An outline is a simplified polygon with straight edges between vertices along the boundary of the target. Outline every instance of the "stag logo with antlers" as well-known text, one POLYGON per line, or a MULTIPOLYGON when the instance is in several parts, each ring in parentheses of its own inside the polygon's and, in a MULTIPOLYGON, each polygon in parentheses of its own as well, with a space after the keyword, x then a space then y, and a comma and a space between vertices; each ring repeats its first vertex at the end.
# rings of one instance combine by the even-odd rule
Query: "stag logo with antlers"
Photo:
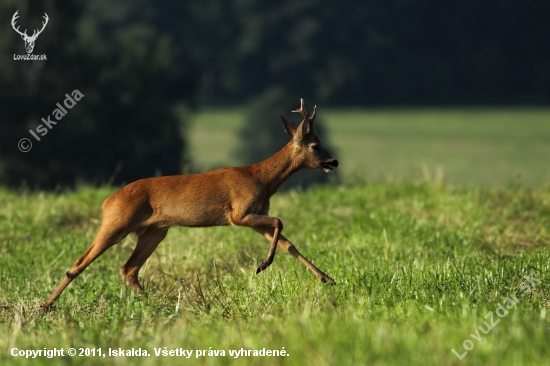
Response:
POLYGON ((17 10, 12 18, 11 23, 14 30, 19 34, 20 34, 25 43, 25 48, 27 53, 30 54, 32 53, 34 48, 36 39, 42 32, 46 26, 48 22, 49 18, 45 12, 44 19, 42 29, 38 30, 33 30, 33 33, 30 37, 27 33, 27 29, 23 32, 19 31, 19 25, 16 29, 16 20, 19 16, 17 10))

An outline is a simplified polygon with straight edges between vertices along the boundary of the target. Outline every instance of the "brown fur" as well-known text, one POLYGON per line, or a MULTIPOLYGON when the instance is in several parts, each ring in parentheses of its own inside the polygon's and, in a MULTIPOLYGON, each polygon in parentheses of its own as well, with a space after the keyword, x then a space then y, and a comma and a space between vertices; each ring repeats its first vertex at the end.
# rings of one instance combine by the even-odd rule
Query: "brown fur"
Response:
POLYGON ((301 99, 301 110, 293 111, 301 113, 304 119, 298 127, 281 116, 285 129, 293 138, 284 148, 267 160, 250 166, 218 169, 207 173, 142 179, 129 184, 107 198, 102 205, 103 219, 97 236, 85 253, 76 261, 61 283, 43 305, 42 309, 48 309, 69 283, 100 255, 132 232, 136 232, 139 236, 136 248, 122 269, 122 273, 136 293, 143 290, 138 280, 138 271, 164 238, 170 226, 203 227, 233 225, 250 227, 265 236, 271 243, 267 258, 258 266, 257 273, 265 269, 272 263, 277 245, 297 258, 325 283, 334 281, 300 254, 294 245, 281 235, 283 226, 280 219, 268 216, 270 198, 290 175, 303 168, 319 169, 330 171, 339 164, 322 146, 313 132, 314 111, 312 116, 307 115, 301 99))

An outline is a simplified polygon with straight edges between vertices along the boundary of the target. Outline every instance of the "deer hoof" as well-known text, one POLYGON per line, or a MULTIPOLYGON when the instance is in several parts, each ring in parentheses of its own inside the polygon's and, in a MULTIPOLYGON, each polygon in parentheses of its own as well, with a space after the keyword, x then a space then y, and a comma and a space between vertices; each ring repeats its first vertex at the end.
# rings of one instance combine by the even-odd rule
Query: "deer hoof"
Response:
POLYGON ((44 302, 46 303, 43 303, 40 309, 40 310, 44 312, 48 312, 52 310, 53 310, 53 304, 48 302, 44 302))
POLYGON ((267 268, 269 264, 268 265, 265 261, 261 261, 260 265, 257 267, 256 274, 257 274, 266 269, 267 268))
POLYGON ((332 285, 336 285, 336 283, 331 277, 324 275, 326 276, 321 277, 321 281, 324 283, 327 283, 332 285))

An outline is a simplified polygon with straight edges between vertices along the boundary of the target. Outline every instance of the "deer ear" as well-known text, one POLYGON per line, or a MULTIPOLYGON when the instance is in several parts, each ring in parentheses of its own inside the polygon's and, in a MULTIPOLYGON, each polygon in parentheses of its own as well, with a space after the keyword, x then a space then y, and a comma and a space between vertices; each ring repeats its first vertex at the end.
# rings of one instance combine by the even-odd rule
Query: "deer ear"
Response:
POLYGON ((308 117, 307 122, 308 128, 307 133, 312 133, 313 131, 313 119, 309 118, 308 117))
POLYGON ((294 136, 295 139, 299 141, 300 140, 310 132, 310 124, 308 120, 306 119, 304 119, 297 128, 296 134, 294 136))
POLYGON ((294 137, 295 134, 297 129, 296 125, 282 116, 280 116, 282 122, 284 126, 285 130, 290 136, 294 137))

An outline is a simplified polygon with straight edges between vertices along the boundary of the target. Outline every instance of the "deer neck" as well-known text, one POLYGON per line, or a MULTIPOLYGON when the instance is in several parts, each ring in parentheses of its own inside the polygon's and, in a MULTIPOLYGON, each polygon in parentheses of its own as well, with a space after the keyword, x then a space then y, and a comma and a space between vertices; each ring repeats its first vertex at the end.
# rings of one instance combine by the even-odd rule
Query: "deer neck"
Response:
POLYGON ((290 176, 301 168, 299 164, 295 161, 293 154, 294 149, 292 140, 286 146, 274 155, 266 160, 251 166, 257 179, 265 185, 271 197, 279 188, 290 176))

